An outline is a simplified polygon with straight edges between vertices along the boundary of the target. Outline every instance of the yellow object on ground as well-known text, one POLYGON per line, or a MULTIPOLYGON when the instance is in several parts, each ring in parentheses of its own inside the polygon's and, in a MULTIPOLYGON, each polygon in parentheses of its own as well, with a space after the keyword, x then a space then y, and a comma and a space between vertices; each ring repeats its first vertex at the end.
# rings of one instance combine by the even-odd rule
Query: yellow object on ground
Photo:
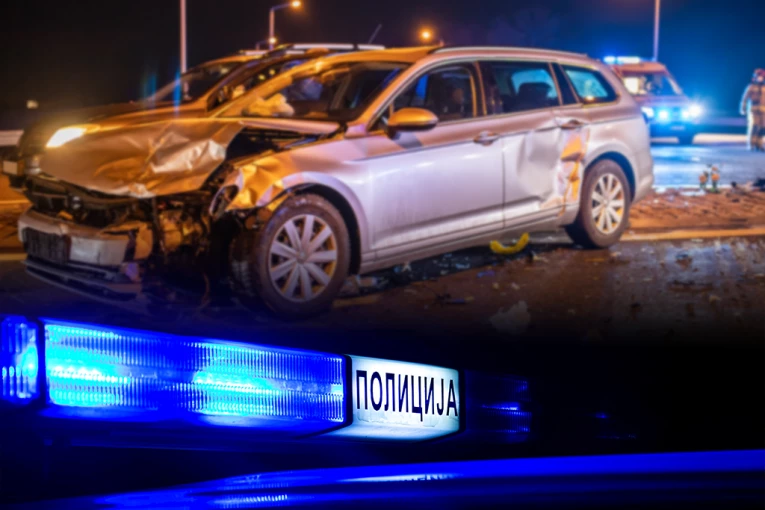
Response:
POLYGON ((491 241, 490 246, 491 250, 496 254, 503 255, 510 255, 518 253, 522 251, 528 244, 530 239, 528 233, 524 233, 516 244, 509 246, 505 246, 498 241, 491 241))

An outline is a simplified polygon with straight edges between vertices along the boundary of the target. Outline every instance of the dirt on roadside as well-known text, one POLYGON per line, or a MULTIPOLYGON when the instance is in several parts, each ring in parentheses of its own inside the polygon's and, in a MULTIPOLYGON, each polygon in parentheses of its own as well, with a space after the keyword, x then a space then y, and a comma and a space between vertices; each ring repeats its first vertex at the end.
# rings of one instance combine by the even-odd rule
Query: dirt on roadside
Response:
POLYGON ((698 190, 667 189, 653 191, 641 201, 633 205, 630 215, 630 230, 641 231, 688 229, 725 229, 744 228, 756 226, 765 226, 765 193, 757 190, 727 189, 715 194, 698 190))

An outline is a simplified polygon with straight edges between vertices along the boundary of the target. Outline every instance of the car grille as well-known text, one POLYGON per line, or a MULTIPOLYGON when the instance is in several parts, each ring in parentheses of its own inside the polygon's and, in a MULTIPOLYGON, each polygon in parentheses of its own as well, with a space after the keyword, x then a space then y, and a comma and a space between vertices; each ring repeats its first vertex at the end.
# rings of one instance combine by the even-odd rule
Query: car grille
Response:
POLYGON ((25 248, 29 256, 60 264, 64 264, 68 262, 69 258, 69 243, 66 237, 46 233, 27 228, 24 232, 25 248))
POLYGON ((51 216, 98 228, 103 228, 113 224, 119 220, 134 215, 134 210, 133 206, 137 201, 130 199, 102 199, 91 195, 85 191, 80 192, 77 196, 72 194, 63 186, 57 183, 47 182, 37 179, 33 179, 27 182, 28 191, 27 196, 36 211, 51 216))

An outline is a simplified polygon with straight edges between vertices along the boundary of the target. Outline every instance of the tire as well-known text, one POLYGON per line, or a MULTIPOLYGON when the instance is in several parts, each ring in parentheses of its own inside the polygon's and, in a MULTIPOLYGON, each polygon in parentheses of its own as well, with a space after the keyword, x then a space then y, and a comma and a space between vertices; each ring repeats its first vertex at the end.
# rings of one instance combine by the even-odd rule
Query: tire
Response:
POLYGON ((311 194, 291 196, 282 204, 260 230, 244 230, 237 235, 232 243, 230 265, 232 282, 235 291, 245 305, 255 306, 264 305, 279 317, 300 319, 316 315, 330 308, 346 279, 351 259, 349 234, 342 216, 334 206, 322 197, 311 194), (313 225, 309 242, 305 246, 305 227, 313 225))
POLYGON ((695 137, 695 133, 687 133, 679 136, 678 135, 678 140, 680 145, 693 145, 695 137))
MULTIPOLYGON (((601 249, 611 246, 619 241, 629 222, 629 213, 631 205, 631 196, 629 184, 623 170, 619 164, 612 160, 605 159, 596 163, 586 171, 581 191, 580 208, 574 223, 566 227, 567 233, 575 243, 589 249, 601 249), (610 183, 618 182, 621 192, 616 194, 609 204, 614 214, 620 214, 618 224, 614 227, 613 222, 614 216, 594 216, 597 200, 594 195, 610 183), (618 208, 618 200, 622 200, 622 207, 618 208), (612 228, 602 228, 602 224, 608 227, 610 222, 612 228)), ((612 190, 619 188, 614 184, 612 190)))

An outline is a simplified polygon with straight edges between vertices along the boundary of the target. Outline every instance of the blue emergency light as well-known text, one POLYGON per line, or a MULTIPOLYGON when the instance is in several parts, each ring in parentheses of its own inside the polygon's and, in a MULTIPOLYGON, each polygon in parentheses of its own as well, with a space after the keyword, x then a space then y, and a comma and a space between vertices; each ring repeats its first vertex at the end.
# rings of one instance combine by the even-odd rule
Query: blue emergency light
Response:
POLYGON ((299 350, 288 350, 262 346, 49 320, 41 319, 40 336, 36 324, 21 317, 8 317, 2 321, 2 400, 21 404, 44 398, 46 415, 129 421, 198 421, 216 424, 312 433, 333 428, 345 422, 345 362, 342 356, 299 350), (45 367, 45 385, 38 390, 38 367, 45 367))
POLYGON ((0 317, 0 368, 2 376, 0 407, 25 408, 43 421, 73 419, 75 429, 85 421, 109 422, 107 427, 118 424, 140 434, 174 430, 188 432, 199 426, 239 427, 292 437, 330 433, 369 440, 412 441, 458 434, 472 441, 490 440, 508 443, 525 441, 531 433, 531 400, 526 379, 464 372, 466 388, 461 387, 459 371, 430 365, 275 347, 47 319, 32 320, 19 316, 0 317), (372 385, 371 393, 353 392, 349 374, 353 368, 369 372, 370 385, 382 369, 387 382, 394 382, 393 373, 401 373, 409 382, 394 394, 400 405, 374 407, 375 398, 382 400, 382 387, 372 385), (374 416, 358 416, 352 411, 361 409, 361 397, 371 399, 374 416), (463 390, 467 402, 459 403, 463 390))
POLYGON ((606 64, 613 65, 620 65, 637 64, 643 61, 640 57, 632 56, 606 56, 603 60, 606 64))

